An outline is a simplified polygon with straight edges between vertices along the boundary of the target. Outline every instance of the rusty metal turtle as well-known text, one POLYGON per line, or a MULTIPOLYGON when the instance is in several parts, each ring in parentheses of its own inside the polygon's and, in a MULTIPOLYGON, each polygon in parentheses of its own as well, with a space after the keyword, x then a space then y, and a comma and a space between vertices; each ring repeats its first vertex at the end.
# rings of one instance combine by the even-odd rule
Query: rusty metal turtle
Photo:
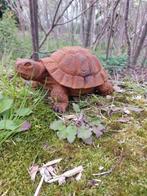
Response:
POLYGON ((87 49, 76 46, 71 47, 65 47, 56 51, 49 57, 43 58, 36 62, 30 59, 18 59, 16 62, 16 72, 23 78, 27 80, 31 80, 41 84, 47 89, 48 89, 53 100, 53 109, 58 112, 65 112, 68 105, 69 100, 69 96, 78 96, 84 94, 93 92, 97 92, 102 95, 107 95, 112 93, 113 89, 112 85, 108 80, 108 76, 106 72, 100 63, 96 56, 95 56, 87 49))

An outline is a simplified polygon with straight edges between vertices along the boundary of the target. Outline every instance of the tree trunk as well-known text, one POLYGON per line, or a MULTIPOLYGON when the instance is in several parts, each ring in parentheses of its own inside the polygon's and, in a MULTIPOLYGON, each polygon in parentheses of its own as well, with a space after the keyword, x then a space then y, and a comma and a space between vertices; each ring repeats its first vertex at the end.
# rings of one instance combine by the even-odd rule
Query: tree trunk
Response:
POLYGON ((106 59, 108 59, 109 55, 109 50, 110 46, 111 38, 113 34, 113 30, 114 26, 113 28, 115 17, 115 12, 120 1, 121 0, 117 0, 115 3, 112 13, 111 23, 110 28, 110 33, 109 33, 107 46, 106 53, 106 59))
POLYGON ((141 51, 143 44, 147 34, 147 21, 146 24, 144 26, 140 40, 134 55, 132 64, 135 65, 136 65, 137 61, 141 51))
MULTIPOLYGON (((86 21, 86 13, 83 13, 81 16, 81 38, 83 46, 84 46, 85 40, 85 29, 86 23, 85 25, 86 21)), ((82 2, 81 1, 82 11, 86 9, 87 8, 86 1, 85 0, 81 0, 82 2)))
POLYGON ((141 64, 143 65, 141 66, 144 66, 147 60, 147 48, 146 48, 144 56, 141 64))
POLYGON ((36 0, 29 0, 30 12, 31 27, 32 43, 33 49, 33 53, 32 58, 37 61, 39 58, 38 51, 39 53, 39 44, 38 29, 38 1, 36 0))
MULTIPOLYGON (((85 38, 84 47, 89 47, 91 44, 91 36, 92 38, 91 33, 92 27, 92 23, 93 19, 92 21, 93 18, 94 6, 93 4, 89 10, 88 9, 88 14, 87 25, 85 33, 85 38)), ((90 4, 94 3, 93 2, 93 0, 90 0, 90 4)))
POLYGON ((128 22, 129 8, 130 4, 129 6, 130 0, 127 0, 126 4, 125 19, 125 33, 128 47, 128 51, 127 52, 128 58, 127 63, 129 68, 131 65, 131 44, 129 36, 128 27, 128 22))

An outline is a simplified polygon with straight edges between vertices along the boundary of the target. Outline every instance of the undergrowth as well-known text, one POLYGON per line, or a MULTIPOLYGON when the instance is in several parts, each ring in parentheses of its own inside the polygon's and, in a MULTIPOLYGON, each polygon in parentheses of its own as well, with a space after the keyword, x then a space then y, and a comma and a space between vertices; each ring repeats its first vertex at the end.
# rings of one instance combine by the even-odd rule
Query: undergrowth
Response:
MULTIPOLYGON (((12 120, 16 117, 15 114, 18 109, 25 108, 30 108, 32 112, 28 116, 24 116, 22 119, 27 121, 32 125, 29 130, 18 132, 5 139, 3 143, 0 147, 0 195, 20 196, 33 195, 40 180, 38 175, 36 181, 32 182, 28 173, 29 167, 34 163, 41 165, 52 159, 63 158, 59 168, 59 173, 79 165, 83 165, 84 169, 81 181, 77 182, 72 178, 64 185, 60 186, 56 184, 44 184, 41 190, 41 196, 78 195, 90 196, 97 195, 136 196, 140 195, 147 196, 147 177, 146 172, 147 136, 146 132, 147 128, 147 106, 146 97, 147 91, 146 87, 139 84, 136 84, 131 81, 125 81, 122 85, 126 92, 121 93, 115 93, 109 97, 102 97, 96 94, 88 95, 78 98, 74 98, 70 100, 70 104, 65 116, 54 113, 51 108, 50 100, 45 96, 45 92, 41 90, 32 90, 28 84, 16 76, 13 71, 13 66, 17 57, 29 57, 31 49, 30 44, 30 36, 26 35, 23 42, 22 37, 18 32, 16 36, 16 24, 10 18, 4 18, 4 23, 0 20, 0 40, 3 40, 3 46, 0 46, 0 56, 3 60, 0 64, 0 90, 3 96, 13 100, 13 104, 7 117, 12 120), (73 103, 77 105, 84 114, 91 119, 99 119, 101 123, 105 126, 106 132, 98 138, 94 137, 91 145, 86 145, 79 137, 70 145, 66 139, 59 139, 55 132, 49 128, 52 122, 70 115, 75 115, 75 110, 73 110, 73 103), (98 177, 93 176, 94 173, 99 173, 104 171, 108 171, 115 166, 115 168, 110 174, 98 177), (5 27, 8 39, 3 39, 5 36, 5 27), (95 184, 95 178, 99 181, 95 184), (128 108, 131 106, 132 111, 128 108)), ((111 57, 106 61, 100 52, 96 52, 101 58, 102 63, 110 70, 124 67, 126 60, 125 56, 115 57, 111 57)), ((43 53, 39 55, 49 55, 48 51, 52 52, 58 48, 67 45, 67 41, 58 41, 48 42, 42 49, 43 53)), ((0 134, 6 130, 1 129, 0 134)))
MULTIPOLYGON (((13 108, 19 108, 25 99, 25 107, 32 107, 32 114, 24 118, 31 123, 31 128, 25 132, 18 133, 4 142, 0 148, 0 174, 1 178, 0 183, 0 195, 15 195, 24 196, 33 194, 40 180, 39 175, 34 183, 32 182, 28 173, 28 169, 33 163, 40 164, 45 163, 50 160, 58 158, 63 158, 59 168, 59 173, 79 165, 83 165, 84 169, 81 181, 77 182, 72 178, 64 185, 60 186, 56 184, 44 184, 41 190, 41 195, 98 195, 146 195, 146 191, 147 177, 145 172, 146 168, 146 161, 147 145, 146 141, 147 137, 146 131, 147 127, 147 108, 145 96, 146 88, 138 84, 133 83, 129 81, 122 83, 126 92, 120 93, 115 93, 109 97, 102 97, 95 94, 83 96, 79 98, 73 98, 70 102, 70 107, 64 116, 75 115, 73 108, 73 103, 77 104, 84 114, 92 118, 100 119, 103 124, 106 128, 106 132, 101 137, 93 139, 93 143, 90 145, 85 144, 78 138, 73 144, 69 144, 66 140, 60 140, 57 136, 54 131, 49 128, 51 123, 60 116, 52 111, 50 102, 48 98, 42 97, 43 94, 39 91, 34 91, 20 79, 12 74, 8 75, 4 74, 1 77, 0 88, 4 95, 14 100, 13 108), (93 176, 94 173, 100 173, 102 167, 104 172, 115 166, 115 168, 110 174, 98 177, 93 176), (133 106, 129 113, 127 110, 128 105, 133 106), (95 177, 99 180, 97 184, 94 180, 95 177), (125 123, 119 120, 125 119, 125 123), (137 112, 132 111, 138 108, 137 112)), ((64 117, 61 114, 60 119, 64 117)))

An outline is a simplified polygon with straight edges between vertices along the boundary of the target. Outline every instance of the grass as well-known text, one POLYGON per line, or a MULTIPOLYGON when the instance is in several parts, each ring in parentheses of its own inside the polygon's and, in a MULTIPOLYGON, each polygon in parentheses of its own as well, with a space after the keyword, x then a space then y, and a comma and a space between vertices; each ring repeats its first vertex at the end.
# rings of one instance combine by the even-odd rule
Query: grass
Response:
MULTIPOLYGON (((94 138, 94 144, 90 146, 85 144, 78 140, 73 144, 68 144, 67 141, 59 140, 56 135, 55 132, 49 129, 49 125, 56 117, 55 113, 51 110, 51 106, 48 99, 42 99, 42 93, 39 91, 32 91, 29 86, 25 86, 21 79, 14 77, 10 80, 5 72, 1 78, 0 87, 1 91, 7 96, 14 99, 14 108, 20 106, 24 100, 27 107, 34 105, 33 110, 33 114, 26 118, 31 124, 32 128, 27 132, 20 133, 9 139, 0 147, 0 177, 0 195, 20 196, 33 195, 34 192, 39 182, 40 178, 38 175, 35 183, 31 181, 27 170, 32 163, 41 164, 53 159, 61 157, 63 160, 59 167, 59 171, 61 172, 79 165, 83 165, 84 169, 82 178, 78 183, 74 179, 69 180, 67 184, 60 186, 56 184, 49 185, 44 183, 44 184, 41 190, 41 196, 63 195, 67 196, 72 195, 88 196, 99 195, 115 195, 130 196, 147 195, 147 178, 146 169, 147 139, 147 104, 145 101, 144 96, 146 92, 145 88, 130 81, 125 82, 125 93, 114 93, 110 99, 96 95, 85 96, 71 101, 78 103, 85 113, 90 116, 96 116, 100 118, 103 123, 107 128, 107 132, 99 139, 94 138), (114 113, 109 115, 107 111, 100 110, 100 106, 103 107, 112 105, 112 104, 118 107, 122 107, 127 104, 130 104, 144 109, 144 111, 139 113, 133 112, 129 115, 118 113, 114 113), (105 171, 108 170, 116 164, 115 170, 109 175, 98 177, 101 181, 98 186, 91 186, 91 180, 95 178, 92 174, 95 173, 99 173, 99 167, 103 166, 105 171), (121 117, 125 118, 128 116, 132 117, 129 123, 121 123, 116 121, 121 117), (141 95, 143 99, 137 100, 132 98, 137 95, 141 95), (119 164, 117 163, 121 156, 121 160, 119 164)), ((67 113, 73 114, 72 103, 70 103, 69 111, 67 113)))

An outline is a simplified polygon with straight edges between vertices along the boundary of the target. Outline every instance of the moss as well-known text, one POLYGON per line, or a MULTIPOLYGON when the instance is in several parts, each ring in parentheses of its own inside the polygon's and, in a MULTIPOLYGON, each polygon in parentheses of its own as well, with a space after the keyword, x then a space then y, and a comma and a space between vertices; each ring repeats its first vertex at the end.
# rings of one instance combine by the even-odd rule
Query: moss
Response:
MULTIPOLYGON (((54 195, 57 196, 63 195, 67 196, 73 194, 82 196, 97 195, 120 195, 124 196, 128 195, 146 195, 146 183, 147 176, 145 172, 146 166, 146 162, 145 162, 147 151, 146 141, 147 137, 146 130, 147 130, 146 111, 137 114, 131 113, 131 121, 128 123, 121 123, 116 121, 124 114, 117 113, 110 116, 106 113, 101 114, 99 107, 108 106, 112 104, 112 100, 109 100, 104 97, 89 95, 76 100, 78 104, 80 102, 83 112, 90 116, 97 116, 107 128, 107 132, 103 136, 98 139, 94 138, 94 144, 90 146, 83 144, 79 139, 73 144, 68 144, 66 141, 58 139, 54 131, 49 129, 49 125, 56 117, 54 113, 50 108, 50 104, 45 103, 44 99, 40 101, 38 105, 33 108, 33 114, 26 119, 31 122, 32 128, 27 132, 15 135, 12 139, 7 140, 0 148, 0 174, 1 178, 0 185, 0 196, 7 191, 7 195, 21 196, 32 195, 34 192, 40 180, 38 175, 35 182, 31 181, 27 170, 32 163, 41 164, 53 159, 61 157, 63 160, 59 167, 59 172, 61 172, 79 165, 83 165, 84 169, 82 178, 78 183, 73 179, 69 179, 67 184, 60 186, 56 184, 43 184, 41 191, 41 196, 49 195, 50 196, 54 195), (105 171, 116 165, 116 169, 110 174, 105 176, 97 177, 102 182, 97 186, 93 186, 89 185, 90 181, 95 178, 92 174, 95 173, 99 173, 99 167, 103 166, 105 171), (118 163, 122 151, 124 153, 121 161, 118 165, 118 163)), ((33 105, 37 98, 36 91, 32 93, 32 91, 24 89, 21 82, 18 83, 17 94, 13 88, 4 92, 11 97, 12 94, 18 105, 23 101, 22 97, 26 95, 26 105, 33 105)), ((135 104, 141 107, 145 107, 142 102, 135 103, 130 99, 130 95, 121 93, 116 93, 113 103, 117 106, 122 107, 127 103, 131 104, 135 104)), ((70 104, 70 112, 72 112, 72 104, 70 104)))

